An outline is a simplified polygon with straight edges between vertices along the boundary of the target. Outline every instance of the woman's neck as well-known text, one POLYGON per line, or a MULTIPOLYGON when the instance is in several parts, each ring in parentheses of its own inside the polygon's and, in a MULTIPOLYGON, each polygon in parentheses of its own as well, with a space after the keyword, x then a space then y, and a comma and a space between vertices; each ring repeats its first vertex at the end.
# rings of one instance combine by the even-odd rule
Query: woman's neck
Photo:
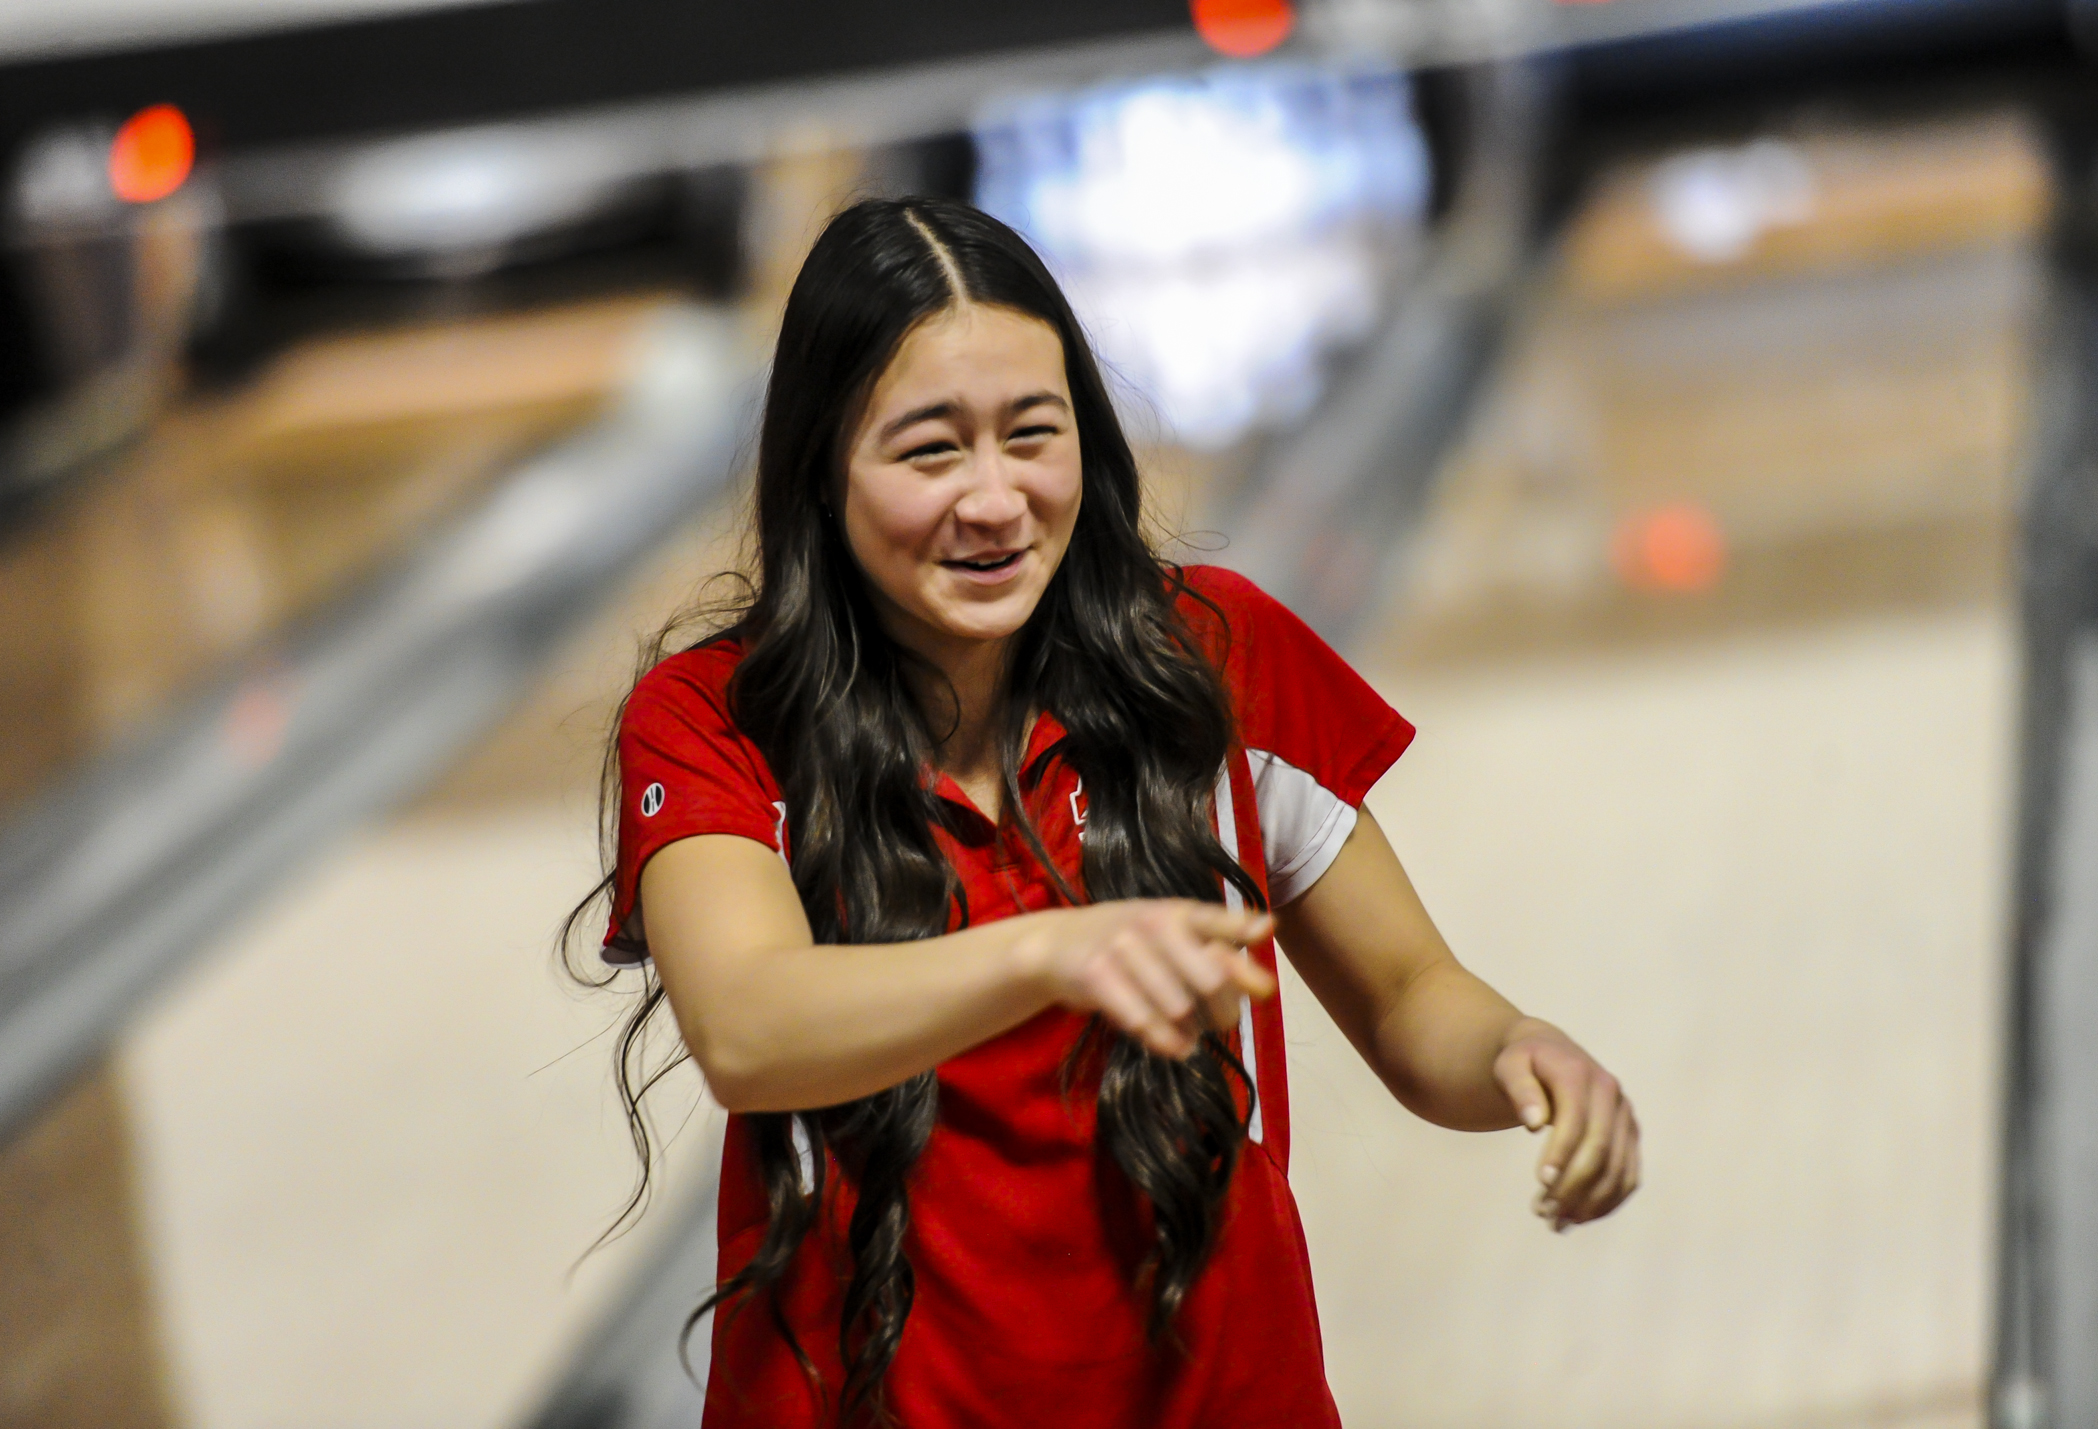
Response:
POLYGON ((911 641, 909 646, 933 667, 910 675, 912 689, 932 731, 945 734, 933 750, 934 765, 956 782, 984 814, 996 823, 1001 813, 1004 774, 1001 743, 1008 692, 1008 640, 997 640, 919 644, 911 641))

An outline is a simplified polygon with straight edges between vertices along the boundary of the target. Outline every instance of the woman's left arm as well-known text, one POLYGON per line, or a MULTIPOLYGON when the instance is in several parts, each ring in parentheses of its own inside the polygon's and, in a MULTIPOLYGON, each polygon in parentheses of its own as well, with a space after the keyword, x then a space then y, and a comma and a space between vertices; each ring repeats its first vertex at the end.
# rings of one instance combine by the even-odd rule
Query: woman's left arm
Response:
POLYGON ((1403 1104, 1428 1121, 1462 1130, 1552 1129, 1537 1165, 1541 1189, 1534 1209, 1558 1229, 1607 1215, 1637 1188, 1640 1170, 1638 1124, 1614 1077, 1558 1028, 1525 1015, 1456 961, 1377 824, 1365 808, 1334 863, 1308 892, 1276 911, 1279 940, 1302 977, 1361 1055, 1403 1104))

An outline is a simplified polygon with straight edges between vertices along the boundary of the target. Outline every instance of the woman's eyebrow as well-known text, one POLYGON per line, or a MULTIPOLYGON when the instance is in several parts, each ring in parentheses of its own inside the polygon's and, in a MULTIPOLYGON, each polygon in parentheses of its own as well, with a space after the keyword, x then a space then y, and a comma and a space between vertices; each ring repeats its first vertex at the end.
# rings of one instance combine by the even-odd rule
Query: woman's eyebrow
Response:
MULTIPOLYGON (((881 430, 876 441, 886 442, 918 422, 954 417, 958 405, 952 401, 943 401, 906 412, 888 423, 881 430)), ((1016 398, 1007 405, 1007 414, 1009 418, 1036 406, 1052 405, 1068 413, 1070 409, 1067 400, 1053 392, 1044 390, 1016 398)))
POLYGON ((951 402, 942 402, 909 411, 888 423, 882 428, 877 440, 886 441, 911 426, 923 421, 951 417, 955 411, 955 404, 951 402))
POLYGON ((1070 409, 1068 401, 1055 393, 1045 390, 1017 398, 1007 406, 1008 415, 1013 416, 1039 405, 1053 405, 1068 413, 1070 409))

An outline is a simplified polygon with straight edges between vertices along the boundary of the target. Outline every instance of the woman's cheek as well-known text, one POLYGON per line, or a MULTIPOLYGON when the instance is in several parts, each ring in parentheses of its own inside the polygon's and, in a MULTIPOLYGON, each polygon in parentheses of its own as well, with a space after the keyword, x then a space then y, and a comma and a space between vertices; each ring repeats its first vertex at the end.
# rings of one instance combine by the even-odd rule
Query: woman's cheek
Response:
POLYGON ((1073 523, 1082 495, 1082 468, 1074 452, 1070 460, 1053 468, 1046 483, 1041 505, 1044 524, 1067 533, 1073 523))
POLYGON ((921 482, 899 498, 891 509, 894 538, 899 548, 908 552, 912 559, 920 561, 938 560, 937 547, 949 512, 955 503, 956 493, 948 489, 946 483, 926 483, 921 482))
POLYGON ((863 552, 861 558, 874 557, 879 565, 894 566, 912 563, 919 559, 937 533, 941 508, 939 498, 921 478, 907 482, 872 479, 863 484, 859 505, 862 527, 870 543, 878 547, 878 552, 863 552))

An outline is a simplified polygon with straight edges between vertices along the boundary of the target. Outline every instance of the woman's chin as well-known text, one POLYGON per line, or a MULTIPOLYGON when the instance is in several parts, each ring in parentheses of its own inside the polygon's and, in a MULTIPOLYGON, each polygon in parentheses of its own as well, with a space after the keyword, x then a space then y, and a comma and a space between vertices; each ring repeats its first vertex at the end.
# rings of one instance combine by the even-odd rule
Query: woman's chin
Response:
POLYGON ((1001 593, 993 599, 947 600, 934 603, 927 622, 949 639, 979 642, 1004 640, 1017 633, 1032 615, 1042 593, 1038 587, 1001 593))

